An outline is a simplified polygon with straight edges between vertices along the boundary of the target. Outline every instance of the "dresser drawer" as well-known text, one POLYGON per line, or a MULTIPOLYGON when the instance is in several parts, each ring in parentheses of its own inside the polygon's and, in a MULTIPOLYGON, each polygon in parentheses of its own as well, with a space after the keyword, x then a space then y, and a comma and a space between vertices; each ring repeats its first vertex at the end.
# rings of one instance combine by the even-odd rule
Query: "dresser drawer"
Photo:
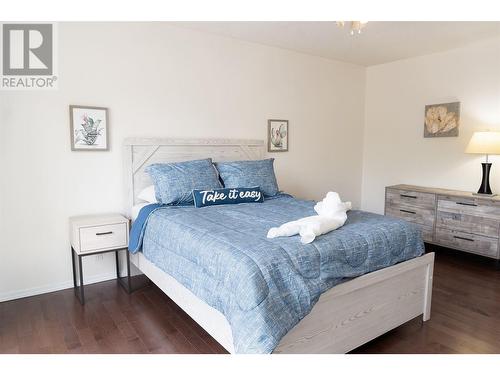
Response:
POLYGON ((467 215, 496 220, 500 220, 500 205, 496 202, 491 202, 478 199, 465 198, 446 196, 438 196, 438 203, 437 207, 438 211, 442 211, 467 215))
POLYGON ((440 228, 436 228, 434 241, 439 244, 444 246, 453 248, 489 257, 498 259, 499 255, 498 248, 498 239, 478 235, 440 228))
POLYGON ((433 227, 435 217, 435 213, 434 209, 430 208, 424 208, 415 206, 411 206, 406 204, 394 205, 386 202, 385 214, 389 216, 397 217, 413 223, 424 225, 429 227, 433 227))
POLYGON ((422 234, 422 238, 424 242, 433 242, 433 229, 434 228, 423 225, 415 224, 420 229, 422 234))
POLYGON ((126 247, 128 243, 127 223, 118 223, 116 224, 102 225, 98 226, 84 227, 79 228, 80 252, 84 252, 109 249, 114 248, 126 247))
POLYGON ((408 190, 402 190, 390 188, 387 188, 386 193, 386 204, 395 206, 402 205, 414 207, 418 207, 431 209, 435 209, 435 194, 429 193, 420 192, 408 190))
POLYGON ((499 233, 499 221, 492 219, 479 216, 475 216, 463 213, 458 213, 438 210, 437 215, 437 220, 436 225, 441 228, 451 230, 456 230, 458 231, 497 238, 499 233))

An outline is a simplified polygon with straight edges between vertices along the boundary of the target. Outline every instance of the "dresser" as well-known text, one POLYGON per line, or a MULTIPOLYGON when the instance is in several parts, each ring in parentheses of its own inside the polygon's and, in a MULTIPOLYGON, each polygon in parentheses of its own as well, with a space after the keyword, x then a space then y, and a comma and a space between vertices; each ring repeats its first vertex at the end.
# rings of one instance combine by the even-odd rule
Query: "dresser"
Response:
POLYGON ((422 235, 425 242, 472 253, 499 260, 500 197, 481 197, 468 192, 435 188, 431 188, 409 185, 396 185, 386 187, 385 200, 385 215, 397 217, 416 224, 422 231, 422 235))

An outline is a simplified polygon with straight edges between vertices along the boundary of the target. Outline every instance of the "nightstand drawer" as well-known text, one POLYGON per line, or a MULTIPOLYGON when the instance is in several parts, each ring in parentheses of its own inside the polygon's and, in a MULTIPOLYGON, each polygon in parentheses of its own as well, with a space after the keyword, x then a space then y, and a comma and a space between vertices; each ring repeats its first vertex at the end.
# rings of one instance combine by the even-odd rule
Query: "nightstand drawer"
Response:
POLYGON ((110 249, 115 248, 126 247, 128 243, 127 223, 117 223, 119 224, 114 224, 86 227, 80 227, 80 252, 85 252, 110 249))

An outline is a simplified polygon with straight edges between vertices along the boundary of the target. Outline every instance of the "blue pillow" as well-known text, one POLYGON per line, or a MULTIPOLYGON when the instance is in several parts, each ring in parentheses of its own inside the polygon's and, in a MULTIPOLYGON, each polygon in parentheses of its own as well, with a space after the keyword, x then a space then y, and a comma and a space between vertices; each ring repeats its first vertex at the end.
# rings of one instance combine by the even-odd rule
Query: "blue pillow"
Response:
POLYGON ((261 203, 264 201, 264 197, 259 187, 253 187, 251 188, 224 188, 209 190, 193 190, 194 205, 198 208, 207 206, 227 204, 250 203, 261 203))
POLYGON ((243 186, 259 186, 265 196, 275 196, 279 191, 273 167, 274 159, 272 159, 225 162, 219 162, 215 164, 222 180, 225 188, 233 188, 243 186))
POLYGON ((221 187, 216 170, 211 159, 204 159, 174 163, 151 164, 145 170, 150 176, 155 186, 155 191, 158 202, 171 205, 188 204, 193 204, 193 197, 192 193, 193 189, 201 189, 205 190, 216 189, 221 187))

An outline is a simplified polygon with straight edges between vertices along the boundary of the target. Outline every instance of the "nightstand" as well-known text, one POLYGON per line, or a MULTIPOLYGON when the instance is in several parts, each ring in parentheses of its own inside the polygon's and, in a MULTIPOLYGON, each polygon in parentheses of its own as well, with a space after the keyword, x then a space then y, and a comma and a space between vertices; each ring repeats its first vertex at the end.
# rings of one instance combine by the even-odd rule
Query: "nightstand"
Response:
POLYGON ((74 216, 69 219, 70 227, 71 254, 72 260, 74 288, 75 294, 82 305, 85 303, 82 262, 82 257, 110 252, 115 252, 117 278, 120 284, 130 293, 130 261, 128 249, 129 231, 129 220, 123 216, 118 214, 103 214, 101 215, 96 215, 74 216), (121 250, 126 250, 127 272, 125 277, 120 277, 119 254, 121 250))

